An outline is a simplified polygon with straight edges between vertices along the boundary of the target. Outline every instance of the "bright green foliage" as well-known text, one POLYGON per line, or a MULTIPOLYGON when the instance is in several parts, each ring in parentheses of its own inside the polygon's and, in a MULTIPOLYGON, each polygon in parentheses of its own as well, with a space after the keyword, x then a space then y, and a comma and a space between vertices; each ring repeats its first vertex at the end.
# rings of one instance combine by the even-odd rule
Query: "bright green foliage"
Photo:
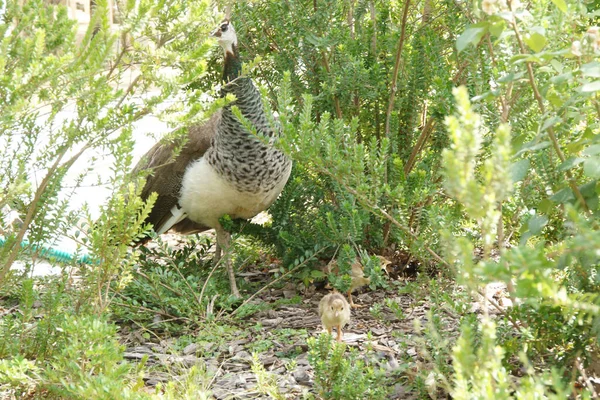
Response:
POLYGON ((367 399, 371 400, 388 398, 389 387, 385 384, 385 376, 383 371, 360 358, 354 349, 347 350, 346 345, 333 342, 331 336, 327 334, 323 334, 318 337, 308 339, 309 350, 308 359, 314 370, 315 388, 319 399, 367 399))
POLYGON ((140 379, 131 378, 132 366, 123 360, 123 349, 116 340, 116 326, 94 316, 82 316, 64 315, 61 322, 52 327, 57 331, 53 338, 51 354, 45 359, 39 358, 32 362, 20 356, 0 362, 0 393, 10 388, 16 393, 26 393, 28 388, 38 386, 61 398, 86 399, 140 399, 149 397, 136 392, 143 383, 140 379))
POLYGON ((6 393, 10 391, 14 393, 26 392, 31 387, 35 387, 36 379, 40 371, 40 369, 35 362, 25 359, 20 356, 10 360, 6 359, 0 360, 0 394, 6 393))
MULTIPOLYGON (((466 88, 461 87, 454 90, 455 94, 459 117, 449 116, 446 121, 451 139, 451 146, 443 152, 444 171, 446 178, 444 182, 447 192, 462 204, 467 215, 476 221, 483 239, 484 250, 487 255, 496 238, 497 225, 499 221, 500 213, 498 206, 507 196, 513 183, 508 172, 510 151, 509 138, 510 132, 508 126, 504 125, 499 126, 490 147, 491 156, 483 162, 481 167, 477 169, 483 138, 480 115, 472 111, 466 88)), ((469 253, 473 253, 467 244, 463 244, 469 253)), ((466 268, 465 273, 471 273, 466 268)))
POLYGON ((281 392, 277 384, 277 378, 274 374, 267 372, 265 368, 262 364, 257 354, 253 352, 252 364, 251 368, 256 377, 257 381, 257 390, 262 394, 268 395, 270 399, 279 400, 283 400, 286 398, 281 392))
POLYGON ((507 370, 502 364, 504 353, 502 348, 496 345, 495 324, 487 319, 482 325, 482 338, 477 350, 472 348, 475 338, 472 327, 464 324, 461 335, 454 348, 453 355, 453 362, 455 373, 452 394, 453 398, 464 400, 474 398, 483 399, 510 399, 510 382, 507 370))
POLYGON ((456 399, 527 399, 534 398, 563 399, 568 398, 571 391, 569 387, 563 383, 560 374, 556 369, 536 375, 523 355, 522 359, 528 367, 528 376, 524 377, 518 385, 514 384, 503 361, 505 355, 502 347, 497 345, 496 330, 496 324, 487 318, 481 325, 481 339, 476 349, 472 346, 477 340, 472 326, 465 324, 462 329, 461 335, 453 349, 453 364, 455 372, 451 395, 456 399))
MULTIPOLYGON (((140 177, 131 177, 134 124, 149 113, 180 126, 205 119, 206 105, 199 92, 181 90, 186 84, 204 74, 210 43, 207 38, 216 21, 208 10, 209 2, 201 0, 131 1, 119 2, 116 25, 109 22, 106 1, 98 0, 88 28, 85 32, 78 31, 80 25, 67 17, 67 9, 41 0, 23 2, 9 1, 0 23, 0 208, 0 282, 2 302, 18 303, 20 312, 10 313, 0 319, 1 397, 10 392, 19 394, 48 390, 56 398, 100 399, 142 398, 140 374, 123 360, 122 349, 116 341, 116 327, 107 322, 107 308, 132 280, 132 271, 140 256, 129 247, 146 228, 143 223, 154 199, 143 202, 138 198, 143 182, 140 177), (73 238, 90 257, 92 263, 84 266, 70 265, 76 268, 76 283, 67 273, 46 282, 41 291, 26 276, 45 246, 54 246, 64 235, 73 238), (88 185, 101 185, 113 195, 101 209, 99 219, 86 205, 74 206, 75 191, 83 193, 88 185), (7 223, 9 209, 17 213, 23 223, 7 223), (22 272, 12 268, 17 261, 27 266, 22 272), (170 74, 163 66, 173 67, 170 74)), ((181 132, 168 136, 172 141, 181 132)))
MULTIPOLYGON (((116 333, 116 326, 90 316, 77 317, 71 316, 66 318, 64 323, 60 327, 64 338, 51 361, 51 369, 47 370, 50 391, 66 398, 93 399, 132 398, 144 398, 148 397, 137 394, 121 382, 127 379, 132 366, 123 360, 123 347, 119 345, 115 337, 116 333)), ((132 381, 131 385, 144 385, 140 378, 139 382, 132 381)))
MULTIPOLYGON (((498 220, 494 218, 499 214, 490 208, 504 200, 512 184, 507 169, 509 161, 510 151, 509 141, 510 133, 508 126, 501 125, 497 131, 490 149, 491 157, 486 160, 480 171, 480 177, 476 173, 476 164, 480 154, 483 137, 480 117, 472 111, 465 86, 455 89, 455 94, 459 117, 449 116, 446 121, 450 135, 451 141, 450 148, 443 151, 443 161, 446 178, 445 182, 446 190, 464 206, 467 214, 481 223, 480 230, 489 231, 498 220)), ((492 240, 488 240, 485 244, 490 245, 492 240)))
POLYGON ((176 381, 168 382, 165 386, 157 385, 157 395, 152 398, 170 400, 208 400, 214 398, 209 388, 213 378, 207 372, 202 366, 192 366, 190 369, 184 372, 182 377, 176 381))
POLYGON ((0 336, 6 340, 0 341, 0 358, 10 358, 17 357, 34 358, 40 361, 50 358, 54 353, 56 344, 61 336, 61 332, 55 328, 63 323, 66 314, 72 305, 72 301, 69 297, 66 289, 68 276, 61 276, 55 280, 47 283, 48 290, 42 293, 35 287, 33 279, 24 279, 17 294, 17 299, 23 313, 18 316, 11 315, 3 318, 0 322, 0 336), (34 309, 35 302, 41 302, 42 306, 34 309))
POLYGON ((593 364, 597 358, 599 336, 595 328, 600 314, 597 279, 597 183, 592 171, 595 138, 586 132, 597 128, 597 100, 586 93, 590 86, 580 85, 588 66, 574 62, 572 56, 580 51, 574 43, 570 48, 571 54, 551 52, 550 46, 565 46, 560 40, 547 40, 547 31, 532 23, 559 21, 566 17, 576 20, 582 11, 553 9, 547 13, 534 7, 531 11, 540 19, 516 19, 515 25, 506 27, 504 19, 513 12, 518 16, 521 5, 515 4, 515 10, 505 10, 501 3, 489 2, 482 6, 490 18, 469 28, 456 40, 459 51, 477 43, 489 33, 496 47, 478 48, 482 52, 495 52, 495 63, 521 70, 498 78, 499 88, 476 97, 479 109, 484 112, 498 105, 503 112, 499 122, 494 114, 484 117, 474 112, 464 89, 456 91, 457 117, 448 117, 447 124, 453 144, 444 153, 446 190, 461 204, 467 217, 476 221, 483 248, 483 259, 476 261, 473 256, 477 242, 467 237, 455 239, 448 235, 448 254, 455 263, 461 282, 472 290, 481 292, 484 283, 504 281, 515 307, 505 312, 500 330, 486 316, 480 326, 478 336, 472 326, 465 325, 454 351, 454 375, 451 393, 458 398, 509 398, 515 390, 520 398, 543 396, 566 398, 568 391, 564 381, 579 356, 593 364), (524 365, 529 366, 533 360, 544 367, 540 373, 533 372, 516 385, 506 377, 506 364, 517 354, 524 365), (515 245, 506 250, 501 241, 499 259, 489 259, 490 251, 496 240, 505 240, 501 233, 506 226, 523 234, 515 245), (504 52, 511 46, 523 54, 509 58, 504 52), (523 39, 529 50, 509 41, 515 37, 523 39), (502 29, 512 29, 514 36, 499 36, 502 29), (500 218, 506 208, 512 221, 500 218), (510 326, 520 332, 520 339, 515 339, 510 326), (518 83, 519 77, 528 77, 523 86, 518 83), (520 90, 519 99, 513 97, 512 90, 520 90), (511 132, 503 122, 513 122, 511 132), (528 95, 530 104, 519 102, 528 95), (581 113, 569 112, 575 106, 581 113), (498 124, 494 134, 489 127, 498 124), (508 168, 511 157, 516 161, 508 168))
MULTIPOLYGON (((4 282, 9 269, 22 254, 33 254, 65 234, 72 234, 81 217, 90 218, 85 211, 67 207, 75 188, 83 184, 107 185, 116 197, 103 211, 114 214, 93 228, 92 237, 82 244, 101 263, 103 274, 112 273, 124 255, 123 248, 140 232, 140 224, 152 203, 133 201, 139 189, 125 184, 132 165, 132 124, 150 112, 166 115, 181 111, 177 119, 188 121, 202 118, 202 103, 197 101, 195 92, 180 93, 180 84, 204 72, 205 64, 202 57, 209 51, 205 39, 213 22, 206 14, 207 1, 174 0, 158 3, 148 1, 124 3, 120 8, 118 31, 109 22, 105 1, 98 2, 89 27, 82 37, 76 33, 79 25, 68 19, 66 9, 38 0, 20 6, 17 2, 8 2, 4 21, 0 26, 0 66, 2 70, 0 81, 0 143, 2 150, 0 161, 0 212, 5 220, 6 205, 18 213, 23 221, 22 225, 2 226, 2 236, 7 243, 0 248, 0 282, 4 282), (161 105, 166 99, 179 94, 196 103, 193 112, 181 110, 180 103, 169 107, 161 105), (95 169, 109 166, 111 172, 94 182, 84 181, 95 169), (170 78, 159 66, 177 64, 180 73, 170 78), (78 176, 70 172, 84 157, 89 157, 78 176), (105 245, 119 243, 119 252, 109 251, 105 245), (104 154, 110 154, 108 165, 99 163, 105 160, 104 154), (113 231, 114 227, 124 227, 122 232, 113 231), (26 236, 28 245, 20 246, 26 236)), ((107 301, 105 276, 99 284, 98 305, 102 308, 107 301)))

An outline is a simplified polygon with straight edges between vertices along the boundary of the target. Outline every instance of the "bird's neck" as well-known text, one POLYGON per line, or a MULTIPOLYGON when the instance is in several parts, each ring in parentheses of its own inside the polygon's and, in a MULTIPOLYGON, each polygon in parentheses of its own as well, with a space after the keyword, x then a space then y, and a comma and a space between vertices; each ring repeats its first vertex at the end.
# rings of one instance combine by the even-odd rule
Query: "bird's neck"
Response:
POLYGON ((225 50, 224 68, 223 75, 223 81, 226 83, 230 82, 240 76, 241 72, 241 62, 239 56, 238 50, 236 45, 231 45, 231 47, 226 49, 225 50))

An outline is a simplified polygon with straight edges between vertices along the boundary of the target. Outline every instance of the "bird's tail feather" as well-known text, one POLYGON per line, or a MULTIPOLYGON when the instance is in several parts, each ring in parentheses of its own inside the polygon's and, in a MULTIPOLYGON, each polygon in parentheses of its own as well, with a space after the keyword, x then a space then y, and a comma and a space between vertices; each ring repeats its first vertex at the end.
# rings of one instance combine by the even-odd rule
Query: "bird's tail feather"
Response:
POLYGON ((160 235, 168 231, 172 227, 187 217, 187 214, 177 205, 173 206, 170 211, 172 215, 162 224, 159 227, 155 227, 155 230, 158 235, 160 235))

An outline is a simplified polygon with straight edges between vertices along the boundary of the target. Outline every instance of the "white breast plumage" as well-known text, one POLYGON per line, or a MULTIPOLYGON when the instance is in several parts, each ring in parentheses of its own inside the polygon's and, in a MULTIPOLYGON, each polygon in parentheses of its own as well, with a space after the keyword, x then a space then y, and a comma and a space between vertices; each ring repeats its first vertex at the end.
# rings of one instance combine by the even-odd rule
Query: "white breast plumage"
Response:
POLYGON ((248 219, 253 217, 270 206, 281 192, 289 176, 291 167, 284 173, 276 186, 272 190, 253 193, 240 191, 230 182, 223 177, 209 164, 204 157, 189 166, 184 176, 179 203, 182 209, 189 218, 210 227, 217 227, 219 218, 226 214, 234 218, 241 218, 248 219))

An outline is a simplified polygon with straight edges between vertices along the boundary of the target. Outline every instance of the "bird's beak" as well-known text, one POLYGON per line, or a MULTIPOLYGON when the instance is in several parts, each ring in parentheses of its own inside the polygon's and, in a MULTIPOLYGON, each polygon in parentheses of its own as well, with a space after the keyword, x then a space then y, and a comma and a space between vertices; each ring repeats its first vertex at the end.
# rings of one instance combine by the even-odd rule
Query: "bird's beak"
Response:
POLYGON ((210 36, 216 38, 220 38, 221 36, 221 31, 219 27, 216 29, 212 32, 211 32, 210 36))

